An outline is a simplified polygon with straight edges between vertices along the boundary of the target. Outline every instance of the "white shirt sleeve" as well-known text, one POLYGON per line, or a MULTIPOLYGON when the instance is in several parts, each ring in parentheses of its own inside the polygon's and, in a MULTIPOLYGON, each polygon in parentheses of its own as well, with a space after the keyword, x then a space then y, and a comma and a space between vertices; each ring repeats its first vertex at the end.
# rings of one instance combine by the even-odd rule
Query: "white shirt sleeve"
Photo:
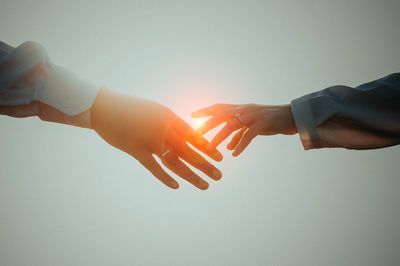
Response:
POLYGON ((26 42, 14 49, 9 45, 0 42, 0 85, 0 113, 3 114, 16 117, 39 116, 42 120, 69 124, 82 127, 91 128, 90 119, 90 110, 100 87, 84 80, 66 69, 51 63, 44 48, 39 44, 32 42, 26 42))

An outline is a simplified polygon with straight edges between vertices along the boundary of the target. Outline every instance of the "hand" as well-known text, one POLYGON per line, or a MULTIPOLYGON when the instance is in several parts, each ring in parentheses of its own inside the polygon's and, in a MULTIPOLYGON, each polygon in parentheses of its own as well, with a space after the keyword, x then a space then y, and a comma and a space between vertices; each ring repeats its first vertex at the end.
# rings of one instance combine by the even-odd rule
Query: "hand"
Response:
POLYGON ((131 155, 150 171, 153 175, 170 188, 176 189, 180 186, 171 176, 167 174, 152 155, 157 155, 165 166, 179 176, 201 189, 208 189, 208 183, 190 169, 182 160, 190 164, 215 180, 220 180, 221 172, 190 147, 187 142, 217 161, 222 160, 222 154, 215 149, 207 149, 208 141, 198 134, 184 121, 166 107, 154 102, 147 100, 120 94, 106 89, 101 89, 91 109, 92 127, 103 139, 113 146, 131 155))
POLYGON ((216 104, 209 107, 201 109, 191 114, 196 118, 213 116, 196 130, 201 134, 204 134, 222 123, 227 122, 226 124, 211 141, 208 148, 214 149, 224 140, 235 131, 239 130, 233 137, 227 146, 228 150, 234 150, 232 156, 238 156, 244 150, 257 135, 265 135, 284 134, 289 135, 298 133, 296 128, 290 105, 284 105, 274 106, 251 104, 244 105, 222 104, 216 104))

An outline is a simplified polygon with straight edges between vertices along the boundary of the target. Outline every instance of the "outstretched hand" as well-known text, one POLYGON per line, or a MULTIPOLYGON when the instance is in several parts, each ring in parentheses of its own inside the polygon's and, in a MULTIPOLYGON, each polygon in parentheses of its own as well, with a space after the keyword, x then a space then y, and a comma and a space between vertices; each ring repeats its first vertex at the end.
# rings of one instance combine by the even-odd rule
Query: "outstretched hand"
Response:
POLYGON ((214 128, 225 122, 226 124, 217 134, 212 140, 208 147, 213 150, 223 141, 233 133, 237 131, 227 146, 228 150, 234 150, 232 156, 238 156, 244 150, 257 135, 265 135, 284 134, 289 135, 297 133, 295 124, 290 105, 282 105, 274 106, 251 104, 242 105, 226 104, 216 104, 196 111, 191 115, 195 118, 213 116, 197 129, 200 134, 204 134, 214 128))
POLYGON ((208 141, 195 131, 184 121, 166 107, 152 101, 124 95, 105 89, 101 89, 91 109, 92 127, 103 139, 113 146, 131 155, 150 171, 153 175, 170 188, 177 189, 179 185, 159 164, 154 158, 153 154, 159 157, 164 165, 176 174, 200 189, 208 189, 208 183, 190 169, 183 161, 185 161, 215 180, 220 180, 221 172, 188 145, 189 143, 216 161, 222 160, 222 154, 215 149, 210 147, 208 141))

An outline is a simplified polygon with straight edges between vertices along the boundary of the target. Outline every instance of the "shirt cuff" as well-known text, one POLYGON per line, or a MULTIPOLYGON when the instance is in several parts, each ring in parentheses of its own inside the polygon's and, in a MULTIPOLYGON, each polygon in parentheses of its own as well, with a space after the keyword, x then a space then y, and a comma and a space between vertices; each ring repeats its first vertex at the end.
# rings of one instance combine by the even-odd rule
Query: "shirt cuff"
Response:
POLYGON ((79 121, 78 126, 91 128, 90 109, 95 99, 100 87, 86 81, 80 78, 68 70, 50 63, 50 66, 46 67, 46 72, 47 76, 42 86, 36 89, 33 99, 34 101, 38 101, 46 104, 54 108, 71 117, 71 119, 68 124, 74 124, 72 117, 79 117, 79 121))
POLYGON ((300 139, 305 150, 313 149, 322 147, 319 135, 318 134, 316 126, 314 124, 314 115, 310 106, 308 102, 308 96, 304 96, 299 98, 292 100, 291 105, 291 109, 299 135, 300 139))

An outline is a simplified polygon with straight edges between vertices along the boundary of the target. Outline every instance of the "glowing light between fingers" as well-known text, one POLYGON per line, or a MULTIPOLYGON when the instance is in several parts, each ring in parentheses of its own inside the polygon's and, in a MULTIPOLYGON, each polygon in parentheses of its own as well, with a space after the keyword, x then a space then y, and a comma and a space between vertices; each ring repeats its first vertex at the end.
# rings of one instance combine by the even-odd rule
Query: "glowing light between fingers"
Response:
POLYGON ((208 118, 192 118, 191 121, 192 119, 191 123, 194 129, 198 129, 207 119, 208 118))

